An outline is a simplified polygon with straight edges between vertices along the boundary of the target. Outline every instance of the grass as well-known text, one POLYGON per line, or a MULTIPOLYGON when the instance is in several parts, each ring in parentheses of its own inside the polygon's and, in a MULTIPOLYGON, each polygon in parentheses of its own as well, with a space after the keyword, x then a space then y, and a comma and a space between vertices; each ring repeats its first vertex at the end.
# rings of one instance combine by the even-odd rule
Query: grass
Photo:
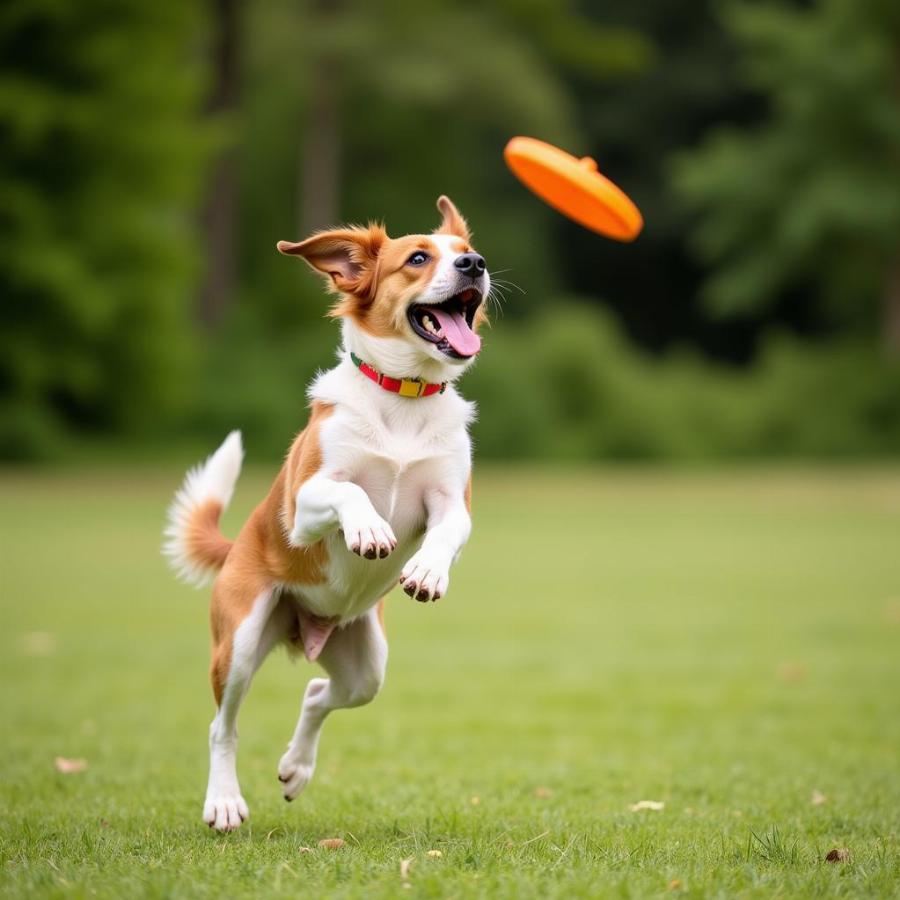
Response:
MULTIPOLYGON (((2 712, 4 748, 0 765, 0 891, 10 896, 296 897, 853 896, 900 896, 900 470, 698 472, 497 470, 477 473, 474 536, 442 602, 423 607, 396 591, 387 607, 391 654, 387 685, 374 705, 333 715, 325 728, 316 780, 290 807, 281 798, 274 768, 293 726, 310 667, 273 655, 257 678, 241 719, 240 773, 252 820, 235 835, 215 835, 200 823, 211 700, 207 685, 206 597, 174 583, 156 554, 163 511, 181 473, 173 471, 7 472, 0 477, 2 578, 2 712), (55 755, 86 758, 88 771, 64 776, 53 769, 55 755), (662 801, 665 809, 634 812, 628 806, 643 799, 662 801), (833 847, 850 848, 850 862, 824 862, 833 847), (339 851, 317 849, 318 839, 344 838, 339 851)), ((273 473, 252 471, 243 477, 225 529, 233 531, 273 473)))

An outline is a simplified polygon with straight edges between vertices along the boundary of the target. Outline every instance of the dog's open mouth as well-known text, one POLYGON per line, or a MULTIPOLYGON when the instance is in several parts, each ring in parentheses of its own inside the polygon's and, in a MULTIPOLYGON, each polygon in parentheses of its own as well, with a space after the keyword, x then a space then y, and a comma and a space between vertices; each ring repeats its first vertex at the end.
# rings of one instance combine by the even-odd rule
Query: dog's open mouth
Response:
POLYGON ((464 359, 469 358, 477 354, 481 346, 481 339, 472 329, 475 316, 482 299, 481 293, 476 288, 469 288, 438 304, 415 304, 410 307, 407 314, 413 330, 422 338, 436 345, 438 349, 450 357, 464 359))

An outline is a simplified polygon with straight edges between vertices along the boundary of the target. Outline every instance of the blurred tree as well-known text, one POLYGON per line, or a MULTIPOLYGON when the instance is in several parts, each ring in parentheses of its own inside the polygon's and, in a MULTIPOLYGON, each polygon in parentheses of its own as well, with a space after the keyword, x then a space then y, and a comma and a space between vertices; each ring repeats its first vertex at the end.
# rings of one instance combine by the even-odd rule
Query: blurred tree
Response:
POLYGON ((557 219, 557 241, 565 253, 569 289, 589 295, 602 294, 603 305, 613 308, 636 343, 655 352, 683 344, 697 345, 710 355, 736 362, 749 359, 763 322, 714 319, 697 299, 697 286, 702 274, 685 244, 686 215, 668 179, 666 159, 697 142, 710 126, 725 120, 736 123, 753 120, 758 104, 736 83, 734 42, 716 16, 717 0, 668 0, 663 4, 634 3, 630 0, 609 0, 589 7, 599 26, 613 31, 624 28, 646 35, 655 52, 644 69, 625 78, 599 80, 592 72, 574 72, 568 80, 589 145, 587 149, 605 171, 633 197, 645 214, 645 227, 638 240, 628 246, 605 240, 562 218, 557 219))
POLYGON ((199 37, 199 23, 191 4, 147 3, 142 0, 80 0, 75 4, 44 0, 8 0, 0 8, 0 268, 4 294, 0 311, 0 453, 7 456, 39 453, 65 426, 124 428, 151 425, 180 401, 191 339, 188 327, 193 240, 192 211, 206 139, 194 121, 203 85, 199 59, 189 56, 190 42, 199 37))
MULTIPOLYGON (((236 265, 235 260, 238 205, 238 191, 236 151, 232 134, 227 142, 223 143, 211 167, 201 219, 206 249, 205 270, 199 298, 199 318, 209 330, 219 324, 231 302, 235 286, 236 265)), ((205 111, 216 127, 224 127, 228 117, 233 117, 237 110, 240 76, 240 42, 242 5, 239 0, 211 0, 212 50, 212 87, 205 111)))
POLYGON ((715 267, 704 292, 713 309, 722 314, 746 313, 773 306, 788 288, 811 287, 819 328, 841 327, 872 334, 880 327, 886 345, 900 353, 900 5, 894 0, 824 0, 806 7, 743 3, 727 7, 725 22, 742 47, 742 73, 748 87, 766 96, 770 107, 762 122, 751 128, 722 128, 677 164, 676 177, 683 198, 699 214, 692 241, 699 255, 715 267))

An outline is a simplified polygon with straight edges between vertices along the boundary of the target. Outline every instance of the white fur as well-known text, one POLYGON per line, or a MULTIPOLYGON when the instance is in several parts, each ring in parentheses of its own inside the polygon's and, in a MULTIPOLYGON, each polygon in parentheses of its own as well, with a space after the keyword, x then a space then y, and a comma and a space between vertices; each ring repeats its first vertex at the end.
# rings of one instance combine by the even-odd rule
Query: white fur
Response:
MULTIPOLYGON (((467 539, 470 525, 464 497, 471 469, 471 446, 466 428, 474 416, 474 405, 462 399, 451 384, 444 393, 411 400, 386 391, 359 372, 346 353, 337 367, 319 376, 310 389, 310 399, 333 405, 333 411, 320 428, 321 470, 301 486, 296 497, 296 515, 290 539, 298 547, 323 539, 329 548, 324 583, 287 585, 309 613, 349 621, 364 613, 393 587, 401 576, 416 582, 432 573, 431 596, 446 594, 450 565, 467 539), (368 543, 380 549, 379 557, 367 560, 360 555, 368 543), (414 557, 418 560, 412 570, 408 564, 414 557), (427 563, 425 571, 414 570, 427 563)), ((345 326, 345 334, 354 334, 355 326, 345 326)))
POLYGON ((218 712, 211 724, 209 733, 210 769, 203 818, 207 824, 221 831, 236 829, 249 815, 249 809, 241 794, 236 771, 237 733, 236 721, 239 707, 247 692, 253 675, 268 653, 284 633, 284 620, 274 616, 277 600, 277 591, 269 590, 255 600, 250 613, 235 631, 232 650, 231 665, 218 712))
POLYGON ((332 634, 320 658, 320 663, 330 676, 326 679, 314 678, 307 686, 297 726, 286 751, 279 762, 278 775, 284 785, 283 792, 286 799, 293 800, 308 784, 314 771, 321 728, 328 714, 337 709, 355 707, 369 703, 376 696, 382 685, 387 661, 387 643, 374 609, 370 611, 347 627, 332 634))
POLYGON ((177 576, 188 583, 201 586, 209 581, 215 572, 202 566, 188 555, 185 539, 185 533, 192 515, 197 508, 211 500, 221 503, 224 510, 230 502, 242 465, 243 451, 240 431, 235 430, 230 433, 220 447, 204 462, 188 472, 169 509, 165 531, 166 539, 163 550, 177 576))

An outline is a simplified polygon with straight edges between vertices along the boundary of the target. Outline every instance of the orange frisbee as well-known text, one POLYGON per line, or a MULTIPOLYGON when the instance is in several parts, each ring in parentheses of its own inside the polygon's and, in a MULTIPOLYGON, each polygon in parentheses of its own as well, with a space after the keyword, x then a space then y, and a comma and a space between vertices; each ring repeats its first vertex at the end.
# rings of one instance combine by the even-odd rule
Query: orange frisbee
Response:
POLYGON ((593 231, 621 241, 633 241, 643 228, 643 219, 638 209, 625 193, 612 182, 598 172, 596 162, 588 157, 579 159, 552 145, 533 138, 519 136, 511 139, 505 147, 504 158, 514 175, 534 193, 557 211, 593 231))

